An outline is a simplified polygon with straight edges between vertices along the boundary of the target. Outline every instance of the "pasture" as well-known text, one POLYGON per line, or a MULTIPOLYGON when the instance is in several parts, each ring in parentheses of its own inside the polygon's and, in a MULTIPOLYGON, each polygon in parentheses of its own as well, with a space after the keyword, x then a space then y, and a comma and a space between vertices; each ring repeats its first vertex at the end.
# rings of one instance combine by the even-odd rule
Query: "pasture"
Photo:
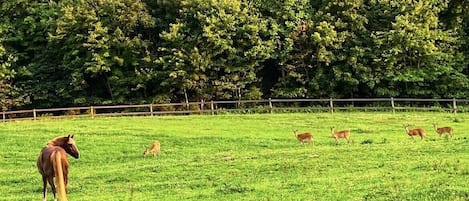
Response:
MULTIPOLYGON (((404 112, 395 114, 382 112, 359 112, 337 113, 254 114, 244 115, 132 117, 57 119, 0 123, 0 200, 40 200, 42 183, 36 165, 38 154, 47 141, 59 135, 73 134, 81 155, 77 160, 68 156, 70 163, 68 193, 69 200, 75 201, 112 200, 120 201, 175 200, 392 200, 469 200, 469 114, 459 114, 428 112, 404 112), (350 128, 352 144, 348 144, 341 138, 336 146, 330 130, 331 125, 338 130, 350 128), (409 128, 423 127, 427 137, 422 142, 418 137, 412 142, 404 131, 403 124, 410 124, 409 128), (293 134, 293 129, 303 132, 308 131, 314 134, 314 144, 300 144, 293 134), (439 137, 431 125, 436 122, 441 126, 451 125, 454 129, 454 137, 439 137), (143 152, 154 140, 159 140, 161 144, 161 155, 143 157, 143 152)), ((52 195, 48 189, 48 200, 52 200, 52 195)))

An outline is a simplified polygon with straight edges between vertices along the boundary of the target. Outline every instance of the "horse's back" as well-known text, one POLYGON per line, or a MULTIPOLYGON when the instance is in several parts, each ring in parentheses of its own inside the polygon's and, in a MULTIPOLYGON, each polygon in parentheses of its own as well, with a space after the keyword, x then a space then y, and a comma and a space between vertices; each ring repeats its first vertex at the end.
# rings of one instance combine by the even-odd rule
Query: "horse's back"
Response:
POLYGON ((62 166, 64 173, 66 173, 68 169, 68 161, 67 159, 65 150, 63 148, 56 146, 48 146, 44 147, 39 155, 37 162, 37 166, 40 173, 44 176, 50 177, 54 177, 55 175, 54 167, 54 163, 53 161, 56 154, 59 153, 61 154, 61 158, 62 166))

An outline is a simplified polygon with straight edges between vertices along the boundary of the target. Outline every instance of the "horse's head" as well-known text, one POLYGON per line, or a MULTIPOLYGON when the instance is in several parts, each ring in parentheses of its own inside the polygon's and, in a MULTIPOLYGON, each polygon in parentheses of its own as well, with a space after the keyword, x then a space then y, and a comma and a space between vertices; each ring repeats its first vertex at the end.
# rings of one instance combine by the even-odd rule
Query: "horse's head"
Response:
POLYGON ((75 158, 78 159, 80 154, 78 149, 73 138, 73 135, 67 135, 69 136, 65 137, 65 142, 62 146, 66 152, 75 158))

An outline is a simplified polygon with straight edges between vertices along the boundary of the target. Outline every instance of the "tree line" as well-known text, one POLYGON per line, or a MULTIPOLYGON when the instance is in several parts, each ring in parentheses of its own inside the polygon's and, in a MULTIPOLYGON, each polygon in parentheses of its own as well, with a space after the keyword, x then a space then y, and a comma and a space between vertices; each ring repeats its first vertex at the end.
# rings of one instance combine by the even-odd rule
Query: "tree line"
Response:
POLYGON ((242 0, 15 0, 0 1, 0 105, 3 110, 17 109, 110 104, 164 103, 185 101, 278 98, 414 97, 427 98, 467 98, 469 91, 469 4, 462 0, 242 0))

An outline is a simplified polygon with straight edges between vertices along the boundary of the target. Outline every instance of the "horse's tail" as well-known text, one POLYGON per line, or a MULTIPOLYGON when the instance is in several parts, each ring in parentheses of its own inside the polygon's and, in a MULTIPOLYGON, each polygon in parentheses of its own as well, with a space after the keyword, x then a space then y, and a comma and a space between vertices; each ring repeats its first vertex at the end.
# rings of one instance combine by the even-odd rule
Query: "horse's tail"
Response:
POLYGON ((57 151, 55 155, 54 162, 54 167, 56 174, 56 183, 57 181, 59 200, 62 201, 67 201, 66 191, 65 187, 63 171, 62 164, 62 153, 59 151, 57 151))

